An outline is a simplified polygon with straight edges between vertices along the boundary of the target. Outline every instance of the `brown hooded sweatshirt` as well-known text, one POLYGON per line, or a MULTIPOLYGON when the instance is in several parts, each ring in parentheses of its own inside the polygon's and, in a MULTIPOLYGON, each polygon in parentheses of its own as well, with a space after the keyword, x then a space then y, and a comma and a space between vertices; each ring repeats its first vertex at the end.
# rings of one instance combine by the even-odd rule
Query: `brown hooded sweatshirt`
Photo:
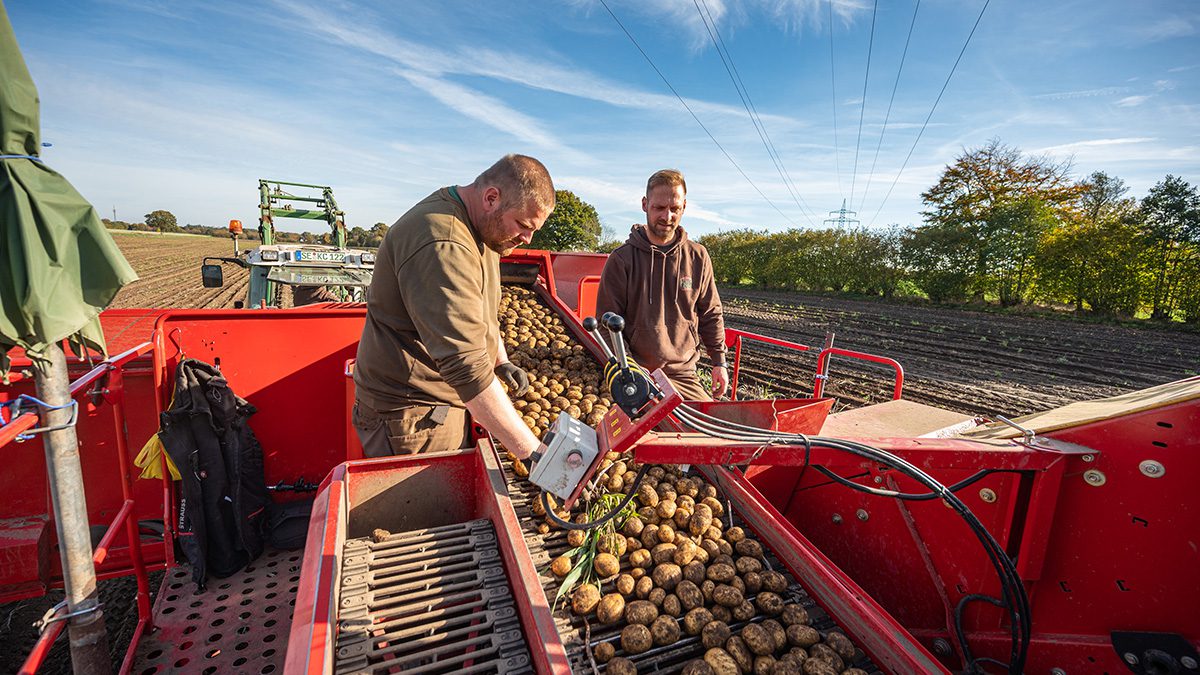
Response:
POLYGON ((702 344, 715 365, 725 365, 724 328, 722 310, 708 253, 703 245, 690 241, 681 227, 673 243, 661 247, 651 243, 646 234, 644 225, 634 225, 627 242, 610 254, 603 270, 597 298, 597 316, 614 311, 626 320, 624 335, 634 359, 650 371, 661 367, 667 376, 694 375, 702 344))

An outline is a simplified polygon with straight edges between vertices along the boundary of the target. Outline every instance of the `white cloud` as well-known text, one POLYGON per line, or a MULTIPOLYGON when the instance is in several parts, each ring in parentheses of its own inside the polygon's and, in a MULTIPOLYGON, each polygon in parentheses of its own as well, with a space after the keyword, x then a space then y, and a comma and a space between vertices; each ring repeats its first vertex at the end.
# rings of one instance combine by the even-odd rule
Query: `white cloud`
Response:
POLYGON ((1136 95, 1123 98, 1117 101, 1116 105, 1120 107, 1132 107, 1140 105, 1151 97, 1147 95, 1136 95))
POLYGON ((1046 147, 1036 151, 1034 154, 1061 154, 1074 152, 1086 148, 1147 143, 1158 140, 1152 137, 1126 137, 1124 138, 1116 138, 1096 139, 1046 147))
POLYGON ((1156 41, 1189 36, 1194 34, 1196 30, 1189 19, 1177 16, 1162 19, 1150 24, 1135 28, 1135 34, 1145 40, 1156 41))
POLYGON ((1198 68, 1200 68, 1200 64, 1193 64, 1189 65, 1181 66, 1171 68, 1166 71, 1172 73, 1184 72, 1198 68))
POLYGON ((1083 98, 1101 96, 1109 96, 1127 92, 1129 91, 1129 87, 1105 87, 1091 89, 1048 93, 1032 96, 1036 99, 1064 100, 1069 99, 1083 98))

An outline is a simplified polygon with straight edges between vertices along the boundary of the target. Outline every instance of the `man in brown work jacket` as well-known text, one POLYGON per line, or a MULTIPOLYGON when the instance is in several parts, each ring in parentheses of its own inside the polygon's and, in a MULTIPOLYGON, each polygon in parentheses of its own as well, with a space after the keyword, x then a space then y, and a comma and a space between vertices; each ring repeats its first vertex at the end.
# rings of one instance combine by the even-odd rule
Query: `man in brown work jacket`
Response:
POLYGON ((471 185, 441 188, 409 210, 389 229, 379 249, 368 296, 366 320, 358 349, 354 377, 357 391, 352 420, 367 457, 454 450, 468 444, 467 412, 516 456, 525 460, 540 444, 513 407, 497 376, 517 395, 529 384, 527 373, 509 362, 497 324, 500 295, 499 258, 531 240, 555 206, 554 186, 545 166, 535 158, 509 154, 481 174, 471 185))
POLYGON ((706 400, 723 395, 728 385, 722 308, 715 283, 711 261, 705 247, 688 239, 680 224, 686 205, 686 184, 680 171, 668 169, 656 172, 649 178, 642 206, 647 215, 647 224, 633 226, 627 242, 611 253, 602 272, 596 307, 597 316, 613 311, 625 318, 625 335, 632 357, 649 371, 661 368, 685 400, 706 400), (696 369, 702 345, 713 363, 711 387, 707 392, 699 380, 696 369))

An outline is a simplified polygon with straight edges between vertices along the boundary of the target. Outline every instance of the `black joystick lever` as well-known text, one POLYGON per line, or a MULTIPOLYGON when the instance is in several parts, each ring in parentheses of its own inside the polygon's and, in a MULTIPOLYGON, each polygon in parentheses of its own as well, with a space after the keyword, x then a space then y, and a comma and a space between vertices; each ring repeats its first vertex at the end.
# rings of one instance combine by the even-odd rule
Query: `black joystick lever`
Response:
POLYGON ((622 332, 625 325, 625 320, 620 316, 612 312, 608 312, 602 317, 606 326, 611 334, 618 364, 624 369, 629 367, 629 362, 622 332))
POLYGON ((593 317, 586 317, 583 321, 584 328, 600 346, 607 358, 611 360, 615 358, 608 345, 602 337, 598 329, 598 321, 593 317))
POLYGON ((601 317, 601 321, 610 332, 616 355, 609 354, 610 358, 604 369, 604 379, 615 404, 623 410, 632 420, 640 417, 656 388, 652 383, 645 370, 629 359, 622 333, 626 321, 621 316, 608 312, 601 317))

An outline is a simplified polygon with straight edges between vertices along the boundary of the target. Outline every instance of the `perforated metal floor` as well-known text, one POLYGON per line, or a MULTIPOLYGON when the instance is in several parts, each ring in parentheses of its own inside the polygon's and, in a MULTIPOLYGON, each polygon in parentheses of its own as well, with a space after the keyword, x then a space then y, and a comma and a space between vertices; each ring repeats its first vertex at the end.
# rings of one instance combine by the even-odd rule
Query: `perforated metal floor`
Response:
POLYGON ((225 579, 211 578, 206 592, 196 594, 189 567, 181 567, 166 572, 154 610, 155 630, 142 638, 132 672, 138 675, 153 675, 161 673, 239 673, 263 675, 282 671, 286 653, 286 643, 300 577, 302 551, 268 551, 241 573, 225 579))

